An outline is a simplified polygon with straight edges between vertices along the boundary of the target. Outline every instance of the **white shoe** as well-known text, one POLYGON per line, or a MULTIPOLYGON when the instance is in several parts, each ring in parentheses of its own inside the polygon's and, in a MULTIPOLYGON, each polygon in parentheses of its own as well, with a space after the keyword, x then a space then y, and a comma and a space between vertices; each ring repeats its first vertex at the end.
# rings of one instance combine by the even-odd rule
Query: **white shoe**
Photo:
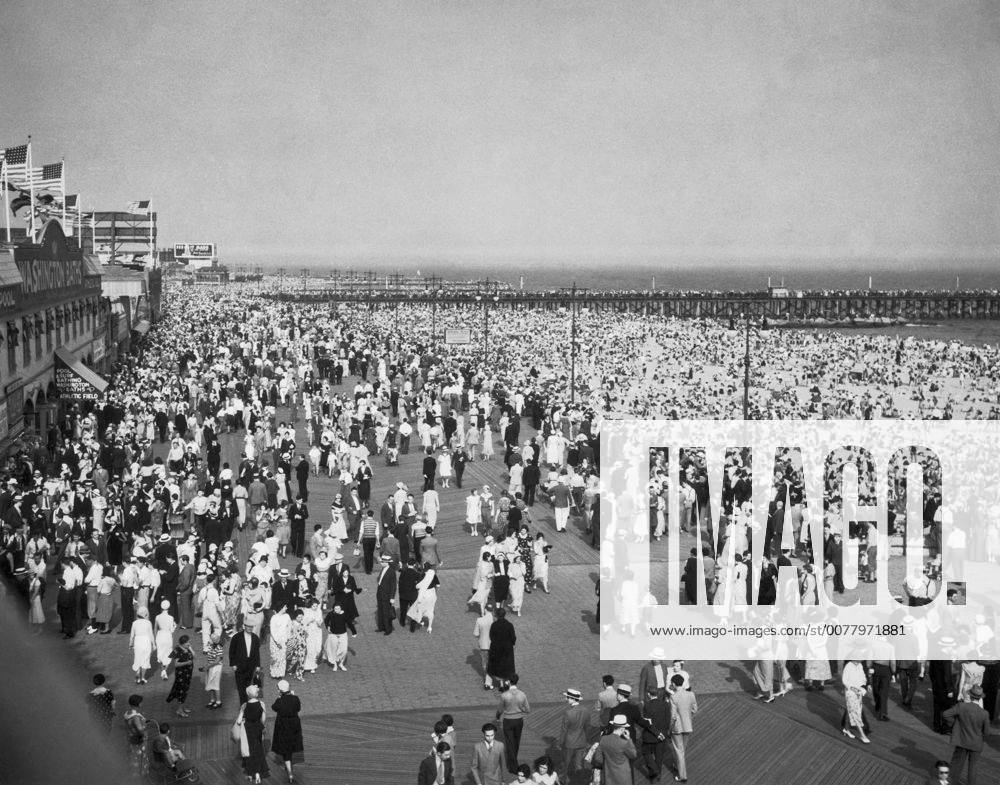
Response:
POLYGON ((342 663, 339 663, 338 666, 341 671, 347 671, 346 665, 342 663))

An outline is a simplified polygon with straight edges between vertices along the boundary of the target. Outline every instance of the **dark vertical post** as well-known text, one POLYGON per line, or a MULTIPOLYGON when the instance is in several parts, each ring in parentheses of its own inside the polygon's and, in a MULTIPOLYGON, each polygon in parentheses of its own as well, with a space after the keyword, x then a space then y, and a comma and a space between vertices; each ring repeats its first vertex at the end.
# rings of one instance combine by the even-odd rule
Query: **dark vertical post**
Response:
POLYGON ((745 333, 744 372, 743 407, 743 418, 745 421, 749 419, 749 400, 750 378, 750 307, 748 303, 746 310, 745 333))
POLYGON ((571 304, 572 313, 571 322, 571 404, 575 404, 575 370, 576 348, 576 316, 577 312, 576 291, 575 280, 572 287, 571 304))

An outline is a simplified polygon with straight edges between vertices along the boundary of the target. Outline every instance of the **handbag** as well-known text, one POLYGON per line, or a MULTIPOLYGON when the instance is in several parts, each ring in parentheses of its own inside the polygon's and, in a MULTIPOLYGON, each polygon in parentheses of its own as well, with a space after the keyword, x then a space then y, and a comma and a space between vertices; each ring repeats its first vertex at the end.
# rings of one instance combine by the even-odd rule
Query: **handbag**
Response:
POLYGON ((243 716, 243 708, 242 705, 240 711, 231 729, 231 737, 234 743, 240 744, 242 734, 243 716))

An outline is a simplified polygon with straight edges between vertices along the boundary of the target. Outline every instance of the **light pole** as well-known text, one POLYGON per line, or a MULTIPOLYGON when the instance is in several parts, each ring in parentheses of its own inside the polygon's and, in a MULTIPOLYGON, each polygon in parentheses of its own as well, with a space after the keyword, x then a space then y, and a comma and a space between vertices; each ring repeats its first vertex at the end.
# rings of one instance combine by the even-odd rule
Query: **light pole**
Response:
POLYGON ((745 338, 743 400, 743 417, 744 421, 749 420, 749 400, 750 378, 750 305, 748 302, 745 309, 745 338))
POLYGON ((432 291, 432 324, 431 343, 432 351, 436 351, 436 314, 437 302, 441 289, 436 289, 432 291))
POLYGON ((484 341, 483 352, 484 356, 483 361, 485 366, 488 362, 488 357, 489 321, 488 317, 489 311, 489 299, 495 304, 499 302, 499 296, 495 291, 491 299, 488 294, 490 283, 487 278, 487 293, 478 293, 475 298, 477 302, 482 302, 484 309, 484 341))
POLYGON ((571 404, 575 404, 575 367, 577 348, 577 325, 578 297, 582 295, 586 296, 588 289, 578 289, 574 281, 572 288, 562 290, 570 294, 571 320, 571 375, 570 384, 571 404))

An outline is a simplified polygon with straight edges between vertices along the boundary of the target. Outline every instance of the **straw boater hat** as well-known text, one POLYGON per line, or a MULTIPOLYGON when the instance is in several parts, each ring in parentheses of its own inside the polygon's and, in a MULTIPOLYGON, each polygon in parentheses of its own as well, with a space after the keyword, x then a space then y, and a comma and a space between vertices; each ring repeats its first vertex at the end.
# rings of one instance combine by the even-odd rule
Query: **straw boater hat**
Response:
POLYGON ((582 695, 579 690, 569 688, 565 690, 563 694, 566 698, 568 698, 572 700, 579 701, 582 699, 582 695))
POLYGON ((626 716, 621 714, 616 714, 612 719, 612 725, 619 728, 623 727, 627 727, 629 724, 628 720, 626 716))
POLYGON ((626 696, 630 696, 632 692, 631 686, 623 683, 618 685, 617 690, 618 693, 626 696))
POLYGON ((286 693, 290 692, 290 685, 288 681, 282 678, 277 684, 277 689, 282 693, 286 693))

